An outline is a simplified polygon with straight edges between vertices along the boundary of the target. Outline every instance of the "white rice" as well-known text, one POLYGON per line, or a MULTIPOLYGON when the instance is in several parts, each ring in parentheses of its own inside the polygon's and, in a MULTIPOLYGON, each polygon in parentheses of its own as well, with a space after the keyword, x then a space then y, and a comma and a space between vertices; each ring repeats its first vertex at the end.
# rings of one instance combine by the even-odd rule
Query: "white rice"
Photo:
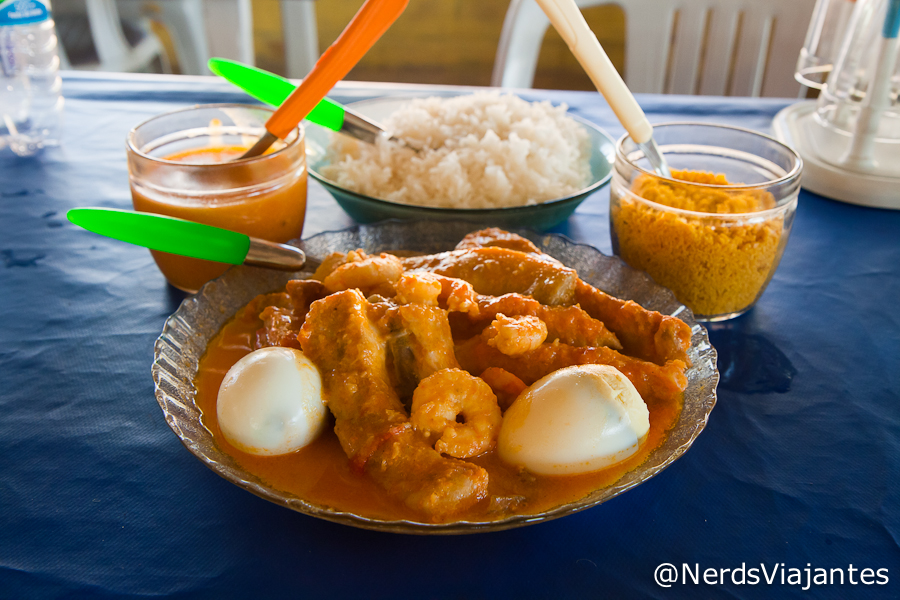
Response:
POLYGON ((323 175, 340 186, 362 194, 401 203, 451 208, 494 208, 534 204, 570 195, 586 187, 590 179, 588 133, 577 122, 565 115, 567 106, 554 107, 548 102, 529 103, 515 96, 491 92, 480 92, 475 94, 448 98, 417 99, 402 107, 382 123, 393 135, 422 150, 418 152, 382 137, 376 145, 359 142, 343 135, 333 135, 331 165, 321 169, 323 175))

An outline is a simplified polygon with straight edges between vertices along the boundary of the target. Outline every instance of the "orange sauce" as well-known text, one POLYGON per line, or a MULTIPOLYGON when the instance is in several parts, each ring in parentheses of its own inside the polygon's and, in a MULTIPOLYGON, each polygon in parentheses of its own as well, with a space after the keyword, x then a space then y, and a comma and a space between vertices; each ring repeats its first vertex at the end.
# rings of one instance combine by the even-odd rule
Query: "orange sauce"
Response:
MULTIPOLYGON (((213 146, 209 147, 196 148, 172 154, 166 156, 164 160, 175 162, 190 164, 215 164, 228 162, 240 158, 249 147, 237 146, 213 146)), ((267 149, 266 154, 272 152, 267 149)))
MULTIPOLYGON (((178 174, 187 177, 187 186, 173 175, 170 185, 177 192, 171 193, 132 181, 131 191, 135 210, 172 216, 216 226, 275 242, 283 243, 301 236, 305 217, 307 193, 307 177, 305 162, 301 162, 302 169, 290 171, 289 159, 270 155, 270 160, 249 161, 229 166, 222 165, 241 156, 248 148, 241 146, 215 146, 192 149, 166 156, 164 160, 185 164, 185 169, 178 174), (203 193, 204 180, 219 184, 226 183, 228 189, 203 193), (203 165, 210 165, 210 169, 204 169, 203 165)), ((221 275, 229 268, 228 264, 202 260, 156 251, 151 251, 161 271, 171 284, 186 291, 196 291, 206 282, 221 275)))
MULTIPOLYGON (((231 446, 222 435, 216 419, 216 403, 218 390, 228 369, 250 351, 254 333, 263 323, 248 311, 243 311, 224 327, 210 343, 200 362, 195 383, 197 390, 196 402, 202 414, 202 423, 212 434, 220 449, 233 457, 247 471, 254 474, 273 488, 296 495, 315 505, 334 508, 370 518, 421 521, 421 517, 390 496, 366 476, 353 472, 331 427, 312 444, 292 454, 273 457, 263 457, 247 454, 231 446)), ((489 472, 489 493, 493 496, 524 496, 528 501, 513 512, 517 514, 534 514, 581 499, 593 491, 610 485, 645 461, 648 455, 664 441, 667 430, 674 426, 681 412, 682 402, 667 402, 654 398, 645 398, 650 414, 650 429, 647 439, 636 454, 620 464, 592 473, 573 476, 537 476, 506 465, 493 450, 469 461, 484 467, 489 472)), ((506 517, 507 513, 491 510, 490 501, 484 500, 469 511, 456 517, 460 520, 490 521, 506 517)))

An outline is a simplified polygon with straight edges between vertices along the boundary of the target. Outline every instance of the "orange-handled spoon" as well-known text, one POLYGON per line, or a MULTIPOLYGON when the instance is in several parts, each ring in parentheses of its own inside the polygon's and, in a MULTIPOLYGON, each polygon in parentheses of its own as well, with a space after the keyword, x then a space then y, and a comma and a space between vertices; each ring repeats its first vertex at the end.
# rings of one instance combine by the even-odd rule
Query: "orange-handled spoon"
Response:
POLYGON ((266 121, 266 133, 240 158, 248 158, 262 155, 276 140, 286 138, 294 128, 359 61, 372 46, 404 11, 409 0, 367 0, 338 38, 325 52, 299 86, 266 121))

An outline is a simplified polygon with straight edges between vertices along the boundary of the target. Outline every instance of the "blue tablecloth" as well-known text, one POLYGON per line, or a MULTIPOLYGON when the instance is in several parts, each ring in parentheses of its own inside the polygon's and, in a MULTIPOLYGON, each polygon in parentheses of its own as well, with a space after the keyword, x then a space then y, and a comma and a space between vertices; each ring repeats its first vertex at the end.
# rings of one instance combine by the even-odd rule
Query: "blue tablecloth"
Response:
MULTIPOLYGON (((153 341, 184 296, 166 284, 146 250, 91 235, 65 222, 65 210, 79 206, 130 208, 124 145, 127 130, 151 115, 196 103, 242 101, 246 98, 213 79, 69 74, 64 79, 66 125, 63 146, 32 160, 0 155, 0 598, 165 597, 202 598, 298 597, 313 598, 585 598, 611 597, 760 598, 813 595, 822 598, 900 597, 900 212, 860 208, 802 192, 792 236, 779 270, 758 305, 742 318, 709 328, 720 357, 719 401, 705 430, 688 453, 656 478, 601 506, 559 520, 504 532, 455 537, 422 537, 377 533, 320 521, 271 504, 216 476, 185 449, 161 417, 150 375, 153 341), (671 563, 686 580, 662 588, 653 577, 660 564, 671 563), (806 583, 820 576, 825 568, 834 584, 806 583)), ((765 131, 787 100, 640 96, 651 121, 696 120, 728 123, 765 131)), ((558 231, 610 253, 607 189, 594 194, 558 231)), ((524 97, 568 103, 572 111, 620 136, 622 129, 601 97, 595 93, 528 91, 524 97)), ((318 184, 311 184, 305 236, 353 224, 318 184)), ((412 87, 344 84, 333 96, 340 102, 408 90, 412 87)))

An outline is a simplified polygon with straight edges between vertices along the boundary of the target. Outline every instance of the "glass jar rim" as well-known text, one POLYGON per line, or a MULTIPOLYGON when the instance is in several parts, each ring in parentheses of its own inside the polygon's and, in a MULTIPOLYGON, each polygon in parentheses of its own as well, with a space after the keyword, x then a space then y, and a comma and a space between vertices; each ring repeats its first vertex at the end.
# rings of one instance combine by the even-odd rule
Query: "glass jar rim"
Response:
MULTIPOLYGON (((146 160, 166 165, 197 166, 202 165, 169 160, 148 155, 137 147, 134 138, 140 128, 156 120, 185 112, 194 111, 201 109, 235 108, 259 110, 273 114, 276 110, 266 106, 236 103, 216 103, 214 104, 199 104, 170 111, 155 115, 141 122, 130 129, 126 137, 126 146, 129 151, 146 160)), ((301 122, 294 129, 297 133, 293 140, 285 143, 284 147, 270 153, 248 158, 240 158, 226 163, 234 165, 238 164, 245 165, 269 159, 293 148, 305 139, 305 130, 301 122)), ((207 166, 217 166, 225 163, 215 163, 207 166)))
MULTIPOLYGON (((653 129, 676 126, 685 126, 700 127, 708 129, 727 129, 763 138, 777 146, 783 148, 794 160, 793 168, 781 177, 757 184, 712 184, 689 182, 661 176, 654 171, 650 171, 633 163, 625 154, 623 147, 626 140, 630 140, 635 143, 627 132, 620 137, 616 144, 616 157, 621 159, 631 167, 645 174, 664 180, 690 184, 708 188, 731 191, 757 189, 766 188, 785 183, 799 176, 802 170, 802 158, 794 149, 771 136, 751 129, 729 125, 688 121, 676 121, 653 124, 653 129)), ((720 214, 718 213, 699 213, 695 211, 684 211, 696 214, 720 214)))

